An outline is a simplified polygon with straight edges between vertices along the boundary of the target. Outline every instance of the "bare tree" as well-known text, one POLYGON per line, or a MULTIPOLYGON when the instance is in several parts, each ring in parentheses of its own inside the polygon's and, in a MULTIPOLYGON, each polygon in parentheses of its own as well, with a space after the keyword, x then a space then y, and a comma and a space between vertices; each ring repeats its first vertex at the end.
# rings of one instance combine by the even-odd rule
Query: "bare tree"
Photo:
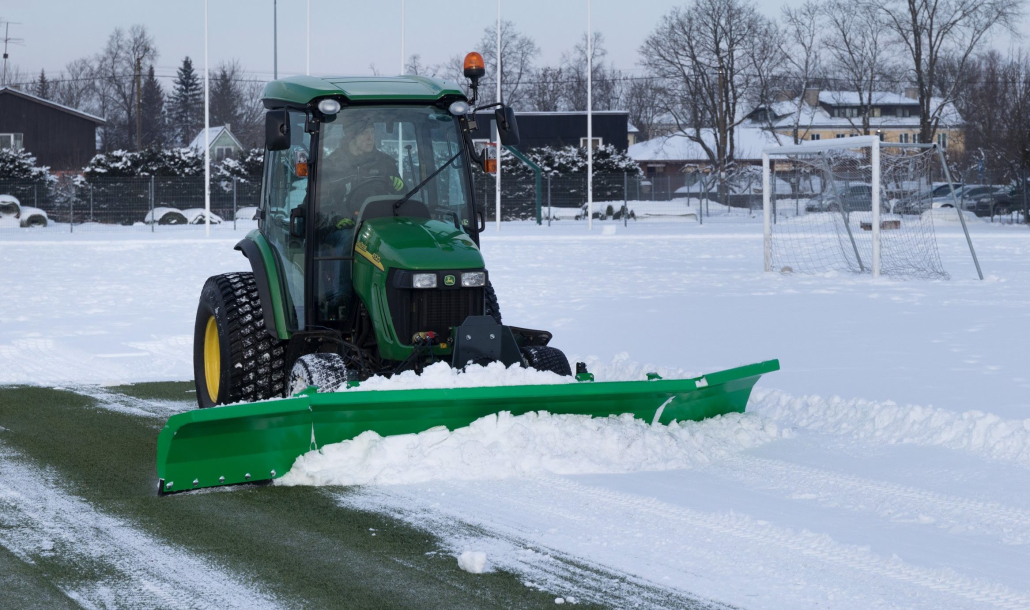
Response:
POLYGON ((409 58, 405 65, 405 74, 410 75, 431 77, 437 77, 439 73, 444 69, 439 65, 432 65, 424 63, 420 54, 412 54, 409 58))
POLYGON ((907 51, 909 62, 908 71, 917 88, 920 110, 920 141, 928 142, 932 141, 948 107, 956 101, 960 91, 957 82, 945 90, 936 91, 940 98, 934 99, 934 87, 942 58, 951 56, 960 68, 968 62, 981 43, 1000 28, 1018 36, 1013 24, 1018 23, 1023 14, 1024 0, 868 0, 869 8, 878 12, 885 25, 907 51))
POLYGON ((94 68, 89 59, 76 59, 66 64, 58 79, 62 82, 56 96, 55 101, 66 106, 88 112, 92 110, 92 83, 94 68))
MULTIPOLYGON (((623 91, 623 74, 606 62, 607 53, 604 36, 601 32, 594 32, 591 48, 592 101, 594 110, 613 110, 620 108, 623 91)), ((565 105, 570 110, 585 110, 587 106, 587 43, 585 33, 571 53, 565 53, 562 58, 562 72, 566 82, 566 96, 565 105)))
POLYGON ((109 37, 105 48, 96 58, 96 92, 103 100, 101 104, 107 111, 114 111, 113 116, 107 115, 109 123, 104 132, 103 143, 105 148, 134 146, 136 129, 136 75, 142 66, 154 62, 158 56, 156 47, 145 26, 135 24, 127 31, 117 27, 109 37))
POLYGON ((525 106, 537 111, 551 112, 558 111, 563 109, 567 91, 567 79, 562 68, 547 66, 537 70, 528 84, 525 99, 525 106))
POLYGON ((666 91, 659 79, 649 76, 631 81, 626 92, 625 105, 629 112, 629 121, 640 131, 640 140, 645 140, 666 134, 658 132, 659 118, 663 111, 663 102, 666 95, 666 91))
MULTIPOLYGON (((530 80, 533 73, 533 62, 539 54, 539 49, 532 38, 519 32, 513 22, 505 20, 501 21, 501 70, 502 92, 506 103, 518 109, 526 94, 524 82, 530 80)), ((497 52, 496 47, 497 29, 495 24, 485 29, 480 44, 486 67, 486 75, 482 80, 480 91, 483 102, 496 101, 496 78, 497 52)))
POLYGON ((781 126, 780 117, 789 116, 791 142, 796 144, 806 139, 815 114, 806 105, 804 97, 805 91, 819 83, 824 74, 822 51, 819 35, 821 31, 821 5, 813 0, 808 0, 798 8, 784 6, 781 13, 782 25, 779 34, 775 39, 778 48, 773 52, 778 59, 779 69, 774 71, 756 68, 756 78, 763 81, 759 90, 760 99, 758 106, 763 109, 762 117, 766 123, 766 127, 777 141, 782 144, 781 137, 776 129, 781 126))
POLYGON ((666 110, 683 136, 697 143, 705 152, 710 162, 722 175, 735 158, 734 130, 745 118, 745 113, 739 111, 748 100, 754 98, 755 80, 747 68, 759 38, 767 32, 768 21, 746 0, 694 0, 689 6, 674 9, 665 15, 640 49, 646 67, 669 87, 666 110))
POLYGON ((893 58, 897 49, 882 21, 880 13, 870 10, 856 10, 856 5, 848 0, 831 0, 822 6, 827 33, 823 41, 829 57, 831 70, 837 76, 832 82, 836 97, 834 103, 842 112, 852 129, 864 135, 871 135, 871 121, 879 94, 888 89, 895 89, 898 71, 893 58))

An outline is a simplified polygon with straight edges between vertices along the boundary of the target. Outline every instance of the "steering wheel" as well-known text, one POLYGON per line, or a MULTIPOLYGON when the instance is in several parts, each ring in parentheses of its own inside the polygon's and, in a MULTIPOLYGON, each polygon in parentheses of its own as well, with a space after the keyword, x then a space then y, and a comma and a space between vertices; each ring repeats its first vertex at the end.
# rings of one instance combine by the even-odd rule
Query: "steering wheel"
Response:
POLYGON ((399 197, 403 194, 394 187, 392 178, 380 176, 376 176, 364 180, 355 185, 351 190, 347 199, 347 208, 354 210, 360 210, 361 206, 368 198, 383 195, 396 195, 399 197))

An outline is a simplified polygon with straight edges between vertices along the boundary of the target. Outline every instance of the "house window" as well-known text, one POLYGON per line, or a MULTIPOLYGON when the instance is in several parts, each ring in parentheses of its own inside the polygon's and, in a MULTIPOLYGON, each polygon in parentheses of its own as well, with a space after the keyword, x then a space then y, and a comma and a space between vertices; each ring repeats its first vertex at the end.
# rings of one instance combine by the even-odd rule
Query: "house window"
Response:
POLYGON ((810 135, 810 140, 815 141, 820 140, 821 138, 821 134, 815 133, 814 133, 810 135))
POLYGON ((0 149, 9 149, 18 150, 23 148, 23 133, 0 133, 0 149))
POLYGON ((947 149, 947 133, 937 133, 937 143, 940 148, 947 149))
POLYGON ((234 152, 233 147, 229 146, 219 146, 215 147, 215 151, 214 157, 218 162, 228 157, 232 157, 234 152))
POLYGON ((910 143, 910 138, 908 133, 900 133, 899 136, 899 143, 906 143, 904 144, 910 143))
POLYGON ((879 107, 874 107, 872 108, 871 109, 870 116, 873 117, 877 117, 875 118, 881 117, 881 108, 879 107))
POLYGON ((846 135, 841 133, 834 134, 836 139, 841 139, 846 137, 846 135))
MULTIPOLYGON (((596 137, 592 139, 592 149, 597 150, 603 143, 602 138, 596 137)), ((584 149, 587 145, 587 138, 580 138, 580 147, 584 149)))

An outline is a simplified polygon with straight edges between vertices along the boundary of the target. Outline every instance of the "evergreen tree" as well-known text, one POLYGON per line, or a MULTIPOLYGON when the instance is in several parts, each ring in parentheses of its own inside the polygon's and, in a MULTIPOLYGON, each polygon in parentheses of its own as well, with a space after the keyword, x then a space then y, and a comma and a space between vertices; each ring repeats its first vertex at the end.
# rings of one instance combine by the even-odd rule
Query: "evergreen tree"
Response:
POLYGON ((34 87, 33 93, 37 96, 44 99, 51 99, 54 93, 52 84, 46 77, 45 70, 41 69, 40 75, 34 87))
POLYGON ((173 134, 179 145, 186 146, 193 140, 203 127, 203 92, 201 84, 192 64, 192 60, 187 56, 178 70, 174 85, 171 101, 172 108, 170 113, 173 121, 173 134))
POLYGON ((164 106, 164 95, 160 84, 156 79, 153 64, 149 69, 142 88, 141 110, 142 126, 142 142, 145 147, 160 147, 164 144, 166 132, 166 120, 164 106))
POLYGON ((240 127, 240 110, 242 103, 242 91, 229 66, 222 64, 214 76, 211 90, 210 107, 212 127, 226 125, 240 127))

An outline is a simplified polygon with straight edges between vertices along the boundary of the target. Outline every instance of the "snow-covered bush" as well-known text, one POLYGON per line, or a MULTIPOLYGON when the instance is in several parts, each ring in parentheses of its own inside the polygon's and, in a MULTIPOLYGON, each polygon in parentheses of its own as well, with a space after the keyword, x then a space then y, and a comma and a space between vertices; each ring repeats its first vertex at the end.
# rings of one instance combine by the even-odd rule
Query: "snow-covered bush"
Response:
POLYGON ((37 166, 35 157, 28 151, 24 149, 0 149, 0 182, 25 182, 39 184, 51 184, 56 182, 56 178, 50 174, 48 166, 37 166))

